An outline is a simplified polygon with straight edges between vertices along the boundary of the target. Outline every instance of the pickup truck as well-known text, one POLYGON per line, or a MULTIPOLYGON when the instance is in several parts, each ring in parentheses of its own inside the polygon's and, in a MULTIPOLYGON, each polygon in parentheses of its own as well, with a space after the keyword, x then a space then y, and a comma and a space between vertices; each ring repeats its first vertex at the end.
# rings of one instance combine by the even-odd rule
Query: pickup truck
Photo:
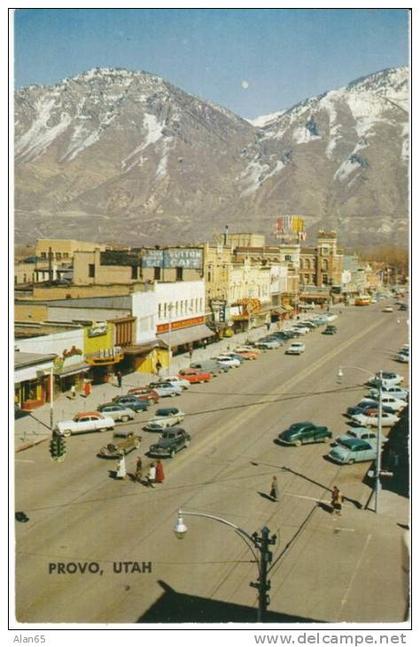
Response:
POLYGON ((54 428, 54 434, 68 437, 76 433, 84 433, 94 431, 102 431, 113 430, 115 426, 115 421, 110 417, 105 416, 96 411, 97 412, 87 412, 76 414, 72 420, 68 420, 57 422, 54 428))

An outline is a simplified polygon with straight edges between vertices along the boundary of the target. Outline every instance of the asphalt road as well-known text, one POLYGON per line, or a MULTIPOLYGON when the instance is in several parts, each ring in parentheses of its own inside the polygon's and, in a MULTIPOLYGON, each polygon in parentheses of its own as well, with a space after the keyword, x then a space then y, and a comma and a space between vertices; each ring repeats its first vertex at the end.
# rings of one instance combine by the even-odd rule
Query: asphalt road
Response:
MULTIPOLYGON (((368 464, 340 467, 324 459, 330 445, 316 444, 296 448, 276 445, 273 439, 293 422, 307 420, 326 425, 337 435, 345 431, 347 424, 342 412, 365 393, 365 373, 344 367, 344 383, 336 384, 338 366, 397 371, 407 379, 408 367, 393 360, 393 354, 408 339, 405 313, 382 313, 382 303, 366 308, 346 308, 337 320, 338 334, 325 337, 319 329, 305 335, 306 352, 300 356, 286 356, 283 348, 262 353, 258 361, 250 361, 206 384, 194 385, 180 397, 165 400, 188 413, 183 425, 193 436, 190 447, 164 462, 166 481, 152 490, 129 480, 116 482, 109 474, 116 462, 98 459, 95 452, 110 440, 113 432, 72 437, 67 441, 68 453, 63 463, 51 463, 46 442, 16 456, 16 509, 25 511, 31 521, 16 525, 16 614, 18 621, 33 623, 124 623, 177 620, 190 604, 192 622, 206 621, 206 605, 218 602, 257 608, 257 591, 248 584, 256 578, 256 568, 249 550, 234 531, 211 520, 184 517, 189 530, 182 542, 173 533, 178 508, 221 516, 252 533, 266 525, 278 536, 271 575, 270 610, 309 621, 392 621, 401 617, 405 602, 403 590, 387 604, 376 607, 369 594, 369 581, 355 565, 369 548, 366 517, 359 516, 341 535, 343 541, 341 562, 329 565, 330 541, 338 542, 331 517, 317 502, 329 502, 331 485, 339 485, 356 511, 367 489, 362 483, 368 464), (278 476, 281 500, 274 504, 267 496, 273 474, 278 476), (57 573, 58 563, 76 563, 87 572, 57 573), (139 567, 133 572, 121 562, 136 562, 139 567), (99 564, 100 574, 88 572, 99 564)), ((155 408, 140 414, 129 426, 138 432, 155 408)), ((142 431, 142 456, 157 435, 142 431)), ((138 451, 127 456, 128 472, 133 471, 138 451)))

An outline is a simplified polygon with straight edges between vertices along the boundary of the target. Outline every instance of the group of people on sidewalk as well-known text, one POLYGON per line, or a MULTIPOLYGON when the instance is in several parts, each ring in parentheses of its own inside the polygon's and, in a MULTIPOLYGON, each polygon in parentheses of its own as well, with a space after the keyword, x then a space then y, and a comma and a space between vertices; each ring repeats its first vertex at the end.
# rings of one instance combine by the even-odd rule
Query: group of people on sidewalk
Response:
MULTIPOLYGON (((154 487, 155 483, 163 483, 165 478, 163 466, 160 460, 153 462, 148 466, 146 475, 143 477, 144 473, 143 460, 139 455, 136 462, 135 474, 133 476, 133 481, 144 484, 149 487, 154 487)), ((115 479, 126 479, 127 475, 125 455, 121 455, 117 463, 115 474, 115 479)))

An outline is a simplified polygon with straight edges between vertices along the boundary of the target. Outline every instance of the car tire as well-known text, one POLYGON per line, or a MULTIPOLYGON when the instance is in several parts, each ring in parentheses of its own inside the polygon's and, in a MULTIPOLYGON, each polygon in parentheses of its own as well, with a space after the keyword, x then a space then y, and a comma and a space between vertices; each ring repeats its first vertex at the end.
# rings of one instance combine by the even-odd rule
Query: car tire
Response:
POLYGON ((121 422, 128 422, 130 419, 130 417, 128 416, 124 416, 121 418, 121 422))
POLYGON ((171 449, 169 455, 169 456, 171 459, 174 458, 175 454, 176 453, 174 449, 171 449))
POLYGON ((300 440, 296 441, 295 441, 294 445, 297 447, 301 446, 302 445, 302 441, 298 441, 300 440))
POLYGON ((355 460, 354 459, 350 459, 348 462, 349 465, 353 465, 355 462, 355 460))
POLYGON ((65 429, 64 431, 63 429, 63 433, 62 435, 66 438, 70 437, 72 434, 71 430, 69 429, 65 429))
POLYGON ((186 440, 185 443, 184 447, 185 446, 186 449, 190 444, 190 440, 186 440))
POLYGON ((326 436, 322 438, 321 437, 321 442, 326 443, 330 440, 330 438, 326 436))
POLYGON ((176 393, 172 393, 171 392, 170 397, 175 397, 177 394, 176 393))

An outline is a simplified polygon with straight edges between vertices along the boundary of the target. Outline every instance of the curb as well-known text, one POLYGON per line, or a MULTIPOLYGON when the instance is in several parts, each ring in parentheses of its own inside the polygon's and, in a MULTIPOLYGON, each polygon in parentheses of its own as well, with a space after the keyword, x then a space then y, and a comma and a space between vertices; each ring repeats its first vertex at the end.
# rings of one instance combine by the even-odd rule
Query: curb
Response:
POLYGON ((48 440, 50 438, 48 437, 44 437, 44 438, 33 441, 20 446, 15 449, 15 453, 18 453, 25 450, 38 445, 48 440))

